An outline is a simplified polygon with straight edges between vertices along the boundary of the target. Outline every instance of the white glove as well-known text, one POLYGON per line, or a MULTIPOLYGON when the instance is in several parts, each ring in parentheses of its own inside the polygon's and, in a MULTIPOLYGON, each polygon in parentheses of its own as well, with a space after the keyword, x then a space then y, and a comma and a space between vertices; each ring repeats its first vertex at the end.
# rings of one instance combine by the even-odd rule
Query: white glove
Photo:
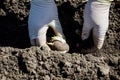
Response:
POLYGON ((64 36, 61 25, 58 18, 58 14, 56 5, 54 1, 55 0, 32 0, 31 3, 30 13, 28 21, 29 37, 30 37, 31 45, 48 47, 49 48, 46 42, 46 34, 49 27, 49 26, 52 27, 52 28, 57 36, 64 37, 64 36))
POLYGON ((110 0, 103 0, 103 1, 101 0, 102 2, 95 0, 89 0, 85 6, 84 15, 84 21, 82 33, 82 40, 84 40, 88 38, 90 34, 91 30, 92 30, 93 37, 94 43, 95 48, 100 49, 102 48, 104 41, 106 33, 108 28, 109 22, 109 14, 110 2, 105 2, 110 0))

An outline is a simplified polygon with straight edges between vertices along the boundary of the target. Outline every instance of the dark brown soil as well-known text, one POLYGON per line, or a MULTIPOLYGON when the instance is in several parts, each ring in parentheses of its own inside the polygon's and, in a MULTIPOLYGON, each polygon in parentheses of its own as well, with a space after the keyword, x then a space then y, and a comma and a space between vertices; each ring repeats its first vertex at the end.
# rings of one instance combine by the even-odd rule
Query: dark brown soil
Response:
MULTIPOLYGON (((48 52, 44 50, 42 50, 38 47, 31 47, 29 40, 28 33, 27 20, 29 12, 29 0, 1 0, 0 3, 0 80, 120 80, 120 19, 119 21, 120 15, 120 9, 115 7, 115 5, 113 2, 110 11, 110 21, 109 28, 107 32, 105 43, 103 47, 100 51, 89 53, 83 54, 85 53, 81 53, 81 50, 85 50, 93 46, 93 43, 91 37, 86 41, 82 41, 80 37, 83 22, 83 14, 84 6, 85 2, 83 2, 80 0, 71 0, 64 2, 66 1, 60 0, 56 0, 56 4, 58 5, 59 12, 59 16, 63 29, 65 35, 68 43, 70 46, 70 50, 68 53, 62 54, 56 51, 52 51, 48 52), (80 33, 80 34, 76 34, 76 29, 78 29, 80 33)), ((49 37, 49 32, 48 35, 49 37)))

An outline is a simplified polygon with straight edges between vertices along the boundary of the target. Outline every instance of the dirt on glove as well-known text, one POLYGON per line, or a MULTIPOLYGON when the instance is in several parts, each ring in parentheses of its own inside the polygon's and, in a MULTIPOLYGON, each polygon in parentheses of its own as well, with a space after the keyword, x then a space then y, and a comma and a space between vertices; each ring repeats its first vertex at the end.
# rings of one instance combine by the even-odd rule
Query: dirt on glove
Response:
POLYGON ((56 51, 49 51, 42 50, 38 47, 31 47, 28 34, 28 28, 27 21, 30 7, 29 0, 1 0, 0 3, 0 56, 0 80, 120 80, 120 19, 119 21, 120 15, 120 9, 116 8, 114 2, 112 4, 110 11, 110 21, 109 28, 107 32, 105 42, 103 48, 99 51, 92 53, 88 53, 84 54, 79 50, 83 49, 85 50, 93 45, 92 43, 92 39, 90 38, 85 42, 82 41, 80 35, 76 34, 76 29, 79 30, 79 34, 81 34, 82 27, 83 21, 83 12, 85 3, 80 0, 70 0, 66 1, 60 0, 56 0, 56 4, 58 5, 59 15, 59 16, 67 42, 68 43, 70 47, 70 51, 68 53, 62 54, 56 51))

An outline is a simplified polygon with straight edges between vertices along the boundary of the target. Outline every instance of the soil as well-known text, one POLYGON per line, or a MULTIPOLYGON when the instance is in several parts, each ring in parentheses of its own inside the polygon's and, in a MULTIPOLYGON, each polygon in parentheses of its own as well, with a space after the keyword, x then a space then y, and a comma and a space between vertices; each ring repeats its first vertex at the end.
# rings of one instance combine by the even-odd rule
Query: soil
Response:
MULTIPOLYGON (((82 53, 81 50, 85 50, 93 46, 93 42, 91 37, 86 41, 82 41, 80 36, 83 22, 83 13, 85 2, 81 0, 56 0, 56 3, 58 7, 59 14, 59 18, 61 22, 65 36, 67 41, 70 46, 70 51, 67 53, 63 54, 56 51, 49 51, 42 50, 38 47, 32 46, 30 44, 28 33, 27 19, 28 19, 30 5, 29 0, 1 0, 0 3, 0 56, 0 80, 120 80, 120 26, 120 19, 119 21, 120 15, 120 9, 115 6, 114 2, 112 3, 110 11, 110 21, 109 28, 107 32, 105 41, 104 45, 102 49, 96 52, 87 53, 82 53), (79 31, 79 34, 75 33, 79 31)), ((49 30, 48 32, 48 37, 49 35, 49 30)))

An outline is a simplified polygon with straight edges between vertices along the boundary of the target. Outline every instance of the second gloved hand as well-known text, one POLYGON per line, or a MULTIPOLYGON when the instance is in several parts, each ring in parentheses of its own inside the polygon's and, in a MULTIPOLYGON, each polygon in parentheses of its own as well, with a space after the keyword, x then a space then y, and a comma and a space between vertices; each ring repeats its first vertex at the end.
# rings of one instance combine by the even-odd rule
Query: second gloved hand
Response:
MULTIPOLYGON (((108 28, 109 22, 109 14, 110 4, 109 0, 107 1, 109 2, 102 2, 95 0, 89 0, 86 5, 85 7, 84 14, 84 22, 82 32, 82 40, 84 40, 88 38, 90 34, 91 30, 92 32, 94 43, 94 47, 98 49, 101 49, 103 45, 106 33, 108 28)), ((106 1, 108 0, 104 0, 106 1)))

